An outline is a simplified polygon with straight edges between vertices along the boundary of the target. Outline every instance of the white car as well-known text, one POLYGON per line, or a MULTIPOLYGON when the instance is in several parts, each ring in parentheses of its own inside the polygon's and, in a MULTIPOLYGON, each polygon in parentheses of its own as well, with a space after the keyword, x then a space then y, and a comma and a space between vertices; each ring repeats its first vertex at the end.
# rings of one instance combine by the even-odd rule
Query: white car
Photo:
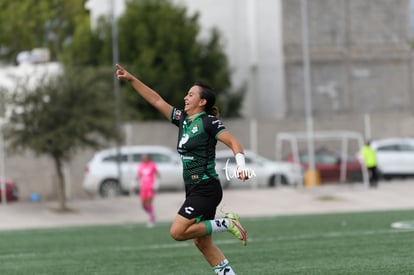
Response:
POLYGON ((277 185, 302 185, 304 178, 303 168, 298 164, 282 161, 273 161, 248 150, 245 151, 245 157, 246 167, 249 169, 251 178, 247 181, 243 182, 237 178, 235 174, 236 170, 236 164, 232 150, 222 150, 216 152, 216 170, 219 175, 222 186, 227 187, 231 185, 237 186, 235 185, 243 186, 247 184, 265 187, 274 187, 277 185))
POLYGON ((414 138, 389 138, 385 139, 372 140, 371 144, 372 148, 376 151, 377 157, 377 167, 382 177, 386 179, 390 179, 394 177, 405 176, 414 176, 414 138))
POLYGON ((160 177, 157 182, 157 189, 183 189, 184 187, 182 176, 182 167, 181 160, 177 152, 167 147, 161 146, 122 146, 118 148, 113 148, 102 150, 94 154, 94 155, 87 165, 83 183, 83 188, 90 193, 97 193, 104 197, 116 196, 124 192, 138 191, 139 187, 136 177, 138 165, 141 160, 142 155, 147 154, 151 160, 155 162, 160 173, 160 177))

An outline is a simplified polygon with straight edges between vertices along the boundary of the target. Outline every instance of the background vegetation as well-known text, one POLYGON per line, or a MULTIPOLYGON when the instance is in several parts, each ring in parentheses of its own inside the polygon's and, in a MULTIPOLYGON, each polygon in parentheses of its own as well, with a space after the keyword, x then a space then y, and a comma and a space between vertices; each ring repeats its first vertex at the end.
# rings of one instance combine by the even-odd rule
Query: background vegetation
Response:
MULTIPOLYGON (((236 90, 231 82, 231 70, 226 56, 223 50, 220 34, 217 29, 211 30, 208 37, 200 37, 199 14, 189 15, 185 7, 172 5, 168 0, 131 0, 127 2, 126 12, 117 20, 120 63, 159 93, 173 106, 183 107, 183 97, 195 81, 200 80, 208 83, 215 88, 218 96, 218 103, 223 117, 238 117, 244 93, 244 84, 239 84, 236 90)), ((6 62, 14 62, 18 53, 22 51, 45 46, 51 50, 52 60, 61 61, 67 66, 112 66, 112 30, 110 17, 101 17, 95 29, 91 29, 90 18, 85 6, 85 0, 56 0, 52 1, 46 0, 33 1, 29 0, 12 1, 0 0, 2 12, 0 16, 0 59, 6 62)), ((123 84, 121 99, 121 115, 124 120, 160 119, 162 116, 132 91, 129 85, 123 84)))

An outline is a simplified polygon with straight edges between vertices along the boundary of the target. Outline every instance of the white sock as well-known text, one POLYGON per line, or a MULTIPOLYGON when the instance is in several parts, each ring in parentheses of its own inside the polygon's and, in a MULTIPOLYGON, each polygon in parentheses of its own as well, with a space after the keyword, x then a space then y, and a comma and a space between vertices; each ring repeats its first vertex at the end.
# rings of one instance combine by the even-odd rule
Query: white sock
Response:
POLYGON ((224 232, 228 231, 228 229, 230 225, 229 220, 225 218, 220 218, 218 219, 210 220, 211 225, 211 229, 213 233, 220 232, 224 232))
POLYGON ((216 274, 221 275, 235 275, 235 273, 231 267, 228 260, 226 259, 223 260, 223 261, 214 267, 214 270, 216 274))

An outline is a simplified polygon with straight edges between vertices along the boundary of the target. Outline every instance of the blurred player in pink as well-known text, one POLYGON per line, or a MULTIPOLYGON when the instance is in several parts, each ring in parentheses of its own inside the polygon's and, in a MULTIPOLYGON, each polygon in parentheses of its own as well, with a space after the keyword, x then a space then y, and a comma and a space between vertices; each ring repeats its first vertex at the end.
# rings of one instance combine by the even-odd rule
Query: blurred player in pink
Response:
POLYGON ((148 224, 149 227, 153 227, 155 223, 155 218, 153 206, 153 199, 155 195, 155 177, 159 175, 155 162, 151 161, 148 155, 143 155, 142 160, 138 167, 137 174, 137 179, 140 183, 140 198, 142 203, 142 207, 148 215, 149 219, 148 224))

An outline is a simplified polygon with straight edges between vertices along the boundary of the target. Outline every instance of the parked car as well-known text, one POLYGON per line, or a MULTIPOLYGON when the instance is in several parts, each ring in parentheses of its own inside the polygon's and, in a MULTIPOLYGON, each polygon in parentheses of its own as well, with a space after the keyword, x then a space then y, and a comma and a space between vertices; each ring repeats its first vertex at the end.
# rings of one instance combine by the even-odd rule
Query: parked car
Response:
POLYGON ((399 177, 414 176, 414 138, 389 138, 385 139, 372 140, 371 144, 372 148, 376 151, 377 155, 377 167, 381 176, 386 179, 390 179, 394 177, 399 177))
MULTIPOLYGON (((5 183, 6 195, 6 200, 7 202, 12 201, 17 201, 19 198, 18 188, 16 182, 10 179, 6 179, 5 183)), ((0 179, 0 202, 2 202, 3 196, 2 191, 3 193, 2 187, 2 183, 3 183, 0 179)))
MULTIPOLYGON (((362 170, 363 168, 359 160, 355 157, 347 155, 344 161, 341 154, 329 149, 325 148, 317 148, 314 153, 315 161, 315 169, 319 172, 321 183, 326 183, 341 182, 341 171, 342 167, 345 167, 345 176, 344 180, 348 182, 358 182, 362 181, 362 170)), ((309 168, 309 157, 307 151, 300 151, 298 156, 299 158, 299 162, 305 170, 309 168)), ((293 162, 295 161, 292 153, 287 158, 288 161, 293 162)))
POLYGON ((143 154, 147 154, 157 165, 160 176, 157 183, 157 189, 183 189, 184 186, 182 178, 182 166, 180 158, 177 152, 167 147, 161 146, 121 146, 118 153, 117 148, 110 148, 96 152, 85 168, 85 173, 83 182, 83 186, 85 190, 91 193, 98 193, 103 197, 107 197, 119 195, 122 193, 139 190, 139 185, 136 178, 138 165, 141 160, 143 154), (118 170, 120 171, 121 181, 118 180, 118 170))
POLYGON ((244 182, 236 178, 236 164, 232 150, 221 150, 216 152, 216 170, 219 175, 221 183, 223 187, 228 187, 231 185, 251 185, 275 187, 279 183, 282 185, 297 185, 303 183, 303 168, 299 165, 283 161, 273 161, 266 158, 251 151, 245 150, 245 160, 247 168, 251 171, 251 177, 248 181, 244 182))

